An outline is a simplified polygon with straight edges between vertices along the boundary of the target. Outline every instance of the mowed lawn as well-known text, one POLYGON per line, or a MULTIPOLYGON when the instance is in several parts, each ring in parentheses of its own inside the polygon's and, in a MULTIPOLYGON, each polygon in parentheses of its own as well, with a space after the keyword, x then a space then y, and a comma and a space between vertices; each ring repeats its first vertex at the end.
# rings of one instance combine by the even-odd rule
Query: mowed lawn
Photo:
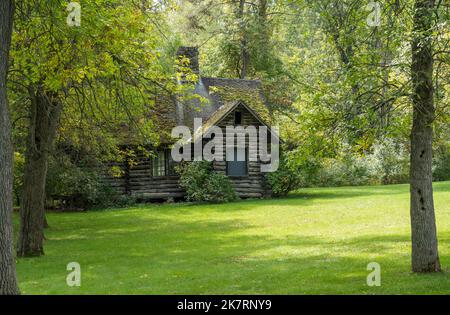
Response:
POLYGON ((286 199, 260 200, 249 200, 229 204, 213 205, 175 204, 167 205, 151 204, 125 209, 94 211, 83 213, 48 213, 50 228, 46 232, 45 257, 18 259, 18 274, 22 293, 27 294, 389 294, 450 294, 450 182, 435 184, 435 198, 440 256, 444 272, 439 274, 414 275, 410 271, 409 185, 304 189, 286 199), (66 265, 72 261, 81 264, 81 287, 69 287, 66 283, 66 265), (367 265, 370 261, 381 264, 381 287, 370 287, 366 285, 367 265))

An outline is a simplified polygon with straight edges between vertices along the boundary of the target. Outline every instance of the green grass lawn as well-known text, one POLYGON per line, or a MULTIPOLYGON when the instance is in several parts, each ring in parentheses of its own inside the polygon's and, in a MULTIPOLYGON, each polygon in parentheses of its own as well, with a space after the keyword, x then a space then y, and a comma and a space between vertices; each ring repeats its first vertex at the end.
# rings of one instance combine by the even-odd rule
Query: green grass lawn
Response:
POLYGON ((144 205, 127 209, 98 211, 83 213, 52 213, 47 216, 51 228, 46 231, 45 257, 18 259, 18 272, 21 290, 25 294, 345 294, 450 294, 450 182, 435 184, 435 199, 441 263, 445 272, 438 274, 415 275, 410 269, 409 185, 304 189, 286 199, 262 200, 251 200, 219 205, 174 204, 170 205, 144 205), (81 287, 67 287, 66 282, 68 262, 80 262, 82 279, 81 287), (370 261, 381 264, 381 287, 366 286, 367 265, 370 261))

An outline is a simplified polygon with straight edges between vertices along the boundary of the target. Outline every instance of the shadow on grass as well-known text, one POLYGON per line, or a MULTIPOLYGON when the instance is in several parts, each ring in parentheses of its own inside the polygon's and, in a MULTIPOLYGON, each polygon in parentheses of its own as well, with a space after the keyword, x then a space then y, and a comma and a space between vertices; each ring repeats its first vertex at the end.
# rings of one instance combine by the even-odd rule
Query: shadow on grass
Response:
MULTIPOLYGON (((286 206, 307 206, 321 199, 334 199, 407 193, 408 186, 381 186, 371 187, 309 189, 283 199, 261 200, 249 200, 236 203, 217 205, 179 205, 141 206, 125 210, 69 214, 53 214, 49 216, 51 228, 47 231, 46 256, 40 258, 18 259, 19 280, 28 293, 80 293, 103 294, 117 293, 134 294, 234 294, 361 293, 450 293, 449 271, 440 274, 424 275, 413 275, 410 271, 410 239, 408 234, 388 234, 383 231, 377 234, 345 238, 345 236, 278 235, 260 227, 250 218, 219 216, 222 212, 249 211, 260 205, 279 207, 286 206), (83 286, 78 289, 68 288, 65 282, 66 272, 65 267, 69 261, 79 261, 83 270, 83 286), (382 285, 379 289, 366 286, 367 264, 373 261, 380 263, 382 270, 382 285)), ((450 233, 440 233, 441 260, 443 268, 448 268, 450 261, 448 246, 450 242, 450 233)), ((450 183, 440 183, 434 187, 436 192, 449 192, 450 183)))
MULTIPOLYGON (((278 238, 273 235, 251 233, 255 225, 239 219, 217 219, 211 218, 199 220, 185 217, 146 217, 125 219, 120 215, 86 221, 82 229, 76 229, 82 222, 75 222, 70 226, 49 232, 49 240, 46 244, 47 256, 38 259, 18 260, 22 279, 32 282, 38 280, 51 288, 49 292, 58 293, 70 292, 61 278, 61 284, 53 284, 55 278, 59 278, 61 271, 54 266, 65 266, 68 260, 79 261, 83 268, 88 268, 83 277, 83 285, 77 293, 141 293, 164 294, 221 294, 244 293, 255 294, 272 293, 276 294, 323 293, 449 293, 448 273, 437 275, 412 276, 409 270, 409 235, 368 235, 336 241, 331 237, 319 237, 296 235, 287 235, 278 238), (373 261, 380 262, 383 273, 383 285, 380 289, 366 286, 367 264, 373 261), (404 252, 393 254, 394 246, 404 244, 404 252), (43 264, 45 272, 35 275, 32 270, 43 264), (28 263, 30 268, 24 276, 23 266, 28 263), (98 285, 110 281, 109 285, 98 285)), ((448 263, 450 259, 446 251, 441 260, 448 263)))

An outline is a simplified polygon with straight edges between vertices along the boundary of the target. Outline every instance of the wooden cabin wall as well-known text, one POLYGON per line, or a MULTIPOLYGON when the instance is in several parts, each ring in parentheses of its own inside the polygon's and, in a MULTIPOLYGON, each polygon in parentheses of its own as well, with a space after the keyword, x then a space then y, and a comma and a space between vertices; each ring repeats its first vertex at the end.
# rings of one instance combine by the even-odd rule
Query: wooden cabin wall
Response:
MULTIPOLYGON (((258 161, 248 161, 247 165, 248 175, 241 177, 230 177, 231 182, 237 193, 242 198, 261 198, 270 194, 265 181, 265 177, 260 168, 261 164, 258 154, 258 142, 255 138, 252 142, 247 137, 246 142, 246 148, 249 155, 255 154, 258 158, 258 161)), ((222 130, 225 136, 226 126, 234 126, 235 112, 238 111, 242 113, 242 122, 241 126, 245 127, 250 126, 263 126, 244 106, 239 105, 236 109, 227 115, 218 125, 222 130)), ((214 169, 218 172, 225 174, 227 168, 225 159, 226 151, 226 144, 225 142, 223 151, 224 157, 224 161, 213 161, 214 169)))
MULTIPOLYGON (((107 166, 120 166, 123 170, 123 176, 119 177, 113 177, 110 175, 105 175, 104 180, 116 189, 120 194, 129 194, 139 200, 178 198, 185 196, 185 192, 179 185, 179 177, 175 176, 156 177, 152 177, 152 170, 151 159, 143 154, 138 154, 131 163, 112 163, 107 166)), ((264 173, 261 173, 261 164, 258 158, 258 161, 248 161, 247 165, 248 175, 241 177, 230 177, 231 182, 240 198, 261 198, 270 194, 265 181, 264 173)), ((225 126, 234 126, 234 112, 239 110, 242 114, 242 127, 263 125, 243 106, 238 106, 235 110, 226 116, 218 125, 223 131, 225 137, 225 126)), ((226 149, 226 142, 224 138, 224 146, 223 151, 224 157, 224 161, 213 161, 213 169, 218 172, 226 175, 226 163, 225 159, 226 149)), ((246 146, 249 154, 258 154, 258 143, 256 140, 250 141, 246 138, 246 146)))
POLYGON ((137 156, 135 162, 129 169, 129 186, 131 195, 139 199, 163 199, 184 197, 185 193, 183 189, 179 185, 179 176, 174 176, 152 177, 152 166, 151 159, 142 154, 137 156))
POLYGON ((185 196, 185 192, 179 185, 179 176, 170 176, 152 177, 152 167, 151 158, 142 153, 138 153, 131 160, 120 163, 116 162, 107 164, 109 168, 115 166, 120 167, 122 171, 122 175, 118 177, 115 177, 104 171, 102 178, 103 182, 109 184, 120 194, 127 194, 141 201, 156 199, 181 198, 185 196))

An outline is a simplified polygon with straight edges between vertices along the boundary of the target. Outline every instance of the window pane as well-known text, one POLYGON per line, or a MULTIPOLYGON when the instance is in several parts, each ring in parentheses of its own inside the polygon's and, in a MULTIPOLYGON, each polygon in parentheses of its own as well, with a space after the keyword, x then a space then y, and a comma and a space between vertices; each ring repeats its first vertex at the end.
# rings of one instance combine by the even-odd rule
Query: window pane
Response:
POLYGON ((165 152, 163 151, 158 151, 157 154, 157 156, 153 158, 153 164, 152 162, 153 170, 153 176, 164 176, 166 175, 165 168, 165 152))

